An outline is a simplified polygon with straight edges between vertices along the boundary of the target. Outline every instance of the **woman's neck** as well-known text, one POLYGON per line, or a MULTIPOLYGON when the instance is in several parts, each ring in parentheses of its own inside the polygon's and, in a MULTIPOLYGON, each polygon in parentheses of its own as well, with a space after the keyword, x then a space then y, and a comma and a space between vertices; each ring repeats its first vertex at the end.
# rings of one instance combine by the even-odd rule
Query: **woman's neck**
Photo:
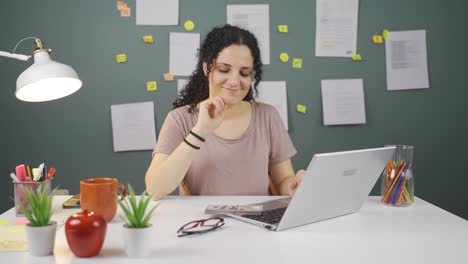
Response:
POLYGON ((224 117, 226 119, 236 118, 243 115, 250 110, 250 103, 246 101, 242 101, 238 103, 229 107, 230 108, 226 109, 224 117))

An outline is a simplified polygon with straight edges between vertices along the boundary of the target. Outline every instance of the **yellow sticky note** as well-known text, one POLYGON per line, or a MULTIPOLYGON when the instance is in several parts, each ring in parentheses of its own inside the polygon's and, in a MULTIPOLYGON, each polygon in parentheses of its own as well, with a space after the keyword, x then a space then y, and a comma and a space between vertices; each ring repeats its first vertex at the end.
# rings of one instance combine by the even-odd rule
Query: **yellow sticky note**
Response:
POLYGON ((131 8, 127 7, 123 8, 121 11, 120 9, 121 15, 121 17, 130 17, 131 15, 131 8))
POLYGON ((289 56, 288 53, 282 52, 284 53, 281 53, 279 57, 281 62, 283 62, 283 63, 288 61, 289 60, 289 56))
POLYGON ((381 44, 383 43, 383 39, 381 35, 373 35, 373 38, 372 36, 373 43, 377 44, 381 44))
POLYGON ((173 81, 174 79, 174 75, 170 73, 166 73, 162 76, 164 76, 164 80, 167 81, 173 81))
POLYGON ((157 82, 155 81, 148 81, 147 84, 147 90, 150 91, 156 91, 157 89, 157 82))
POLYGON ((293 58, 292 65, 293 68, 302 68, 302 58, 293 58))
POLYGON ((278 31, 282 33, 288 33, 288 25, 278 25, 278 31))
POLYGON ((390 34, 390 31, 386 29, 382 31, 382 35, 384 39, 385 39, 389 38, 390 34))
POLYGON ((193 21, 191 20, 187 20, 186 22, 185 20, 184 26, 185 30, 190 31, 192 31, 193 30, 195 26, 193 21))
POLYGON ((11 220, 0 220, 0 226, 5 225, 9 225, 11 222, 11 220))
POLYGON ((302 113, 304 113, 305 114, 307 110, 307 107, 306 106, 301 104, 297 104, 296 108, 297 112, 302 113))
POLYGON ((124 53, 120 54, 118 54, 116 55, 116 59, 117 63, 125 63, 127 61, 126 54, 124 53))
POLYGON ((152 35, 145 35, 144 37, 143 35, 143 39, 145 43, 152 43, 154 42, 153 37, 152 35))
POLYGON ((359 54, 353 54, 352 56, 352 60, 357 61, 361 61, 362 59, 361 55, 359 54))

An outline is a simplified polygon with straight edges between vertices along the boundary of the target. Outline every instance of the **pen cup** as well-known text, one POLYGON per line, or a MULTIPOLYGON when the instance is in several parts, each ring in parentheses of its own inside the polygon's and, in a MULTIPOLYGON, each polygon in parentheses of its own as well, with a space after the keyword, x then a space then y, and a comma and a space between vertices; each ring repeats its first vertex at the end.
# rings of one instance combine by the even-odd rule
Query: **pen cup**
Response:
POLYGON ((393 159, 388 161, 381 175, 381 202, 386 205, 401 207, 402 206, 408 206, 412 204, 414 200, 414 177, 412 169, 414 147, 409 145, 385 145, 388 146, 395 146, 396 148, 392 158, 393 159))
POLYGON ((41 182, 13 182, 14 188, 14 194, 15 210, 16 216, 24 216, 23 211, 22 213, 21 205, 22 205, 27 208, 27 204, 25 190, 32 190, 37 191, 40 186, 41 186, 41 190, 42 190, 46 189, 50 194, 51 188, 51 179, 41 182))

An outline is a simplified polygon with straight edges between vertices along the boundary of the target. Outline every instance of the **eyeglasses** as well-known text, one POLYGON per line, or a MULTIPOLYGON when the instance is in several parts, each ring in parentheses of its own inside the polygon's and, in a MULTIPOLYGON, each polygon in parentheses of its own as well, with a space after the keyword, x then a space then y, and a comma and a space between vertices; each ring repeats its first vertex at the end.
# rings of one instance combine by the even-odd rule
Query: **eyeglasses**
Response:
POLYGON ((192 221, 183 225, 177 232, 179 234, 178 237, 181 237, 194 234, 200 234, 209 232, 215 230, 220 227, 224 225, 224 219, 219 217, 213 217, 211 218, 192 221))

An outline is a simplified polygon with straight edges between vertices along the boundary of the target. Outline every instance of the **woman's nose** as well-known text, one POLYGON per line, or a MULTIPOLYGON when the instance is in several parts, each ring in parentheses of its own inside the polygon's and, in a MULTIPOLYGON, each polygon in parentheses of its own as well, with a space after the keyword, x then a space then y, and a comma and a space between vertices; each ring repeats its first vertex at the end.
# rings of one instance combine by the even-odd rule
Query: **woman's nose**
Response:
POLYGON ((233 71, 230 75, 228 79, 228 83, 232 85, 232 86, 236 86, 240 85, 240 77, 239 73, 233 71))

